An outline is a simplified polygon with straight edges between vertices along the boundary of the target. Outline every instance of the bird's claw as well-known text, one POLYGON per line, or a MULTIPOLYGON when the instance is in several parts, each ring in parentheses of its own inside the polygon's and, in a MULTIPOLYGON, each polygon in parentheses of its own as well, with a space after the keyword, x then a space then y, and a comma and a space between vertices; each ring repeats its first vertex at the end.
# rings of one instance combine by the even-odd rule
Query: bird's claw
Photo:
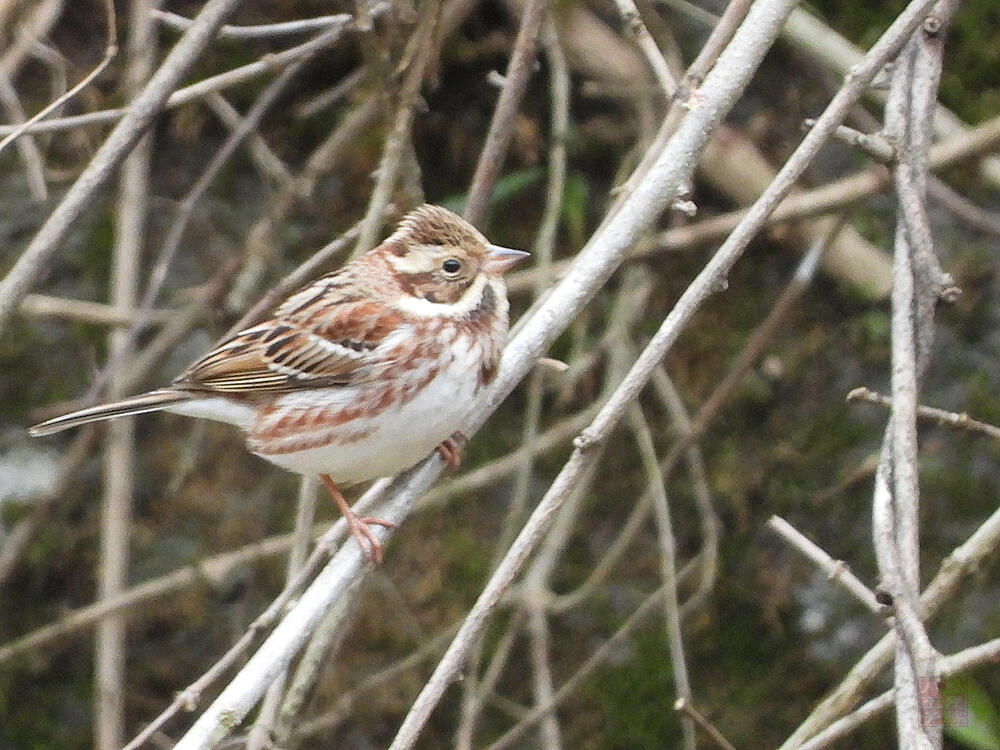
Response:
POLYGON ((458 430, 435 447, 435 449, 439 455, 449 468, 455 469, 460 466, 462 457, 461 455, 462 445, 469 440, 465 432, 458 430))

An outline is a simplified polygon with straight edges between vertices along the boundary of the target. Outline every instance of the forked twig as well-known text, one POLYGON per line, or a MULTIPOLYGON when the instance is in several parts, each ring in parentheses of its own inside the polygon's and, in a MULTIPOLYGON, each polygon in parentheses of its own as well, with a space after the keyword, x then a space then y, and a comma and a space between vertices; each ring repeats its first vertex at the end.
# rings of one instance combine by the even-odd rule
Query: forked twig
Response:
POLYGON ((725 738, 725 736, 692 705, 690 701, 684 698, 678 698, 674 706, 675 710, 692 720, 711 740, 724 750, 736 750, 735 746, 725 738))
POLYGON ((107 21, 107 41, 103 58, 93 69, 76 84, 43 108, 37 113, 20 124, 0 141, 0 153, 4 150, 9 144, 24 134, 36 123, 40 121, 74 97, 102 73, 110 64, 118 53, 116 22, 113 0, 104 0, 105 10, 107 21))
POLYGON ((207 0, 192 27, 178 42, 142 91, 132 102, 116 126, 55 209, 0 283, 0 333, 4 332, 19 303, 75 222, 92 202, 115 168, 132 149, 188 69, 193 65, 229 12, 235 8, 240 0, 207 0))

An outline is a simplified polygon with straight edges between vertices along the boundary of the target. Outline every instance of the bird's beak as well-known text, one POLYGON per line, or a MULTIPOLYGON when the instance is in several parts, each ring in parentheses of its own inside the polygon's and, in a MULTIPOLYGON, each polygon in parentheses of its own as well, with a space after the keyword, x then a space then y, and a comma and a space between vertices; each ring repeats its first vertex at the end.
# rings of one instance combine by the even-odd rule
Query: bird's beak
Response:
POLYGON ((494 245, 487 245, 488 254, 484 269, 489 273, 500 274, 508 270, 519 261, 531 255, 524 251, 502 247, 494 245))

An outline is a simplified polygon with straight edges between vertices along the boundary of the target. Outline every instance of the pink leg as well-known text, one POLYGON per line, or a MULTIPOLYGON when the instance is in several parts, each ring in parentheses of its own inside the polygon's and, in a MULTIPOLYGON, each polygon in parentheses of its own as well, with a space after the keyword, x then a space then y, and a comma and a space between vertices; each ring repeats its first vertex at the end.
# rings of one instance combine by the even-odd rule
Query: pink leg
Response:
POLYGON ((370 517, 360 517, 353 511, 340 491, 329 475, 323 474, 320 477, 341 513, 347 522, 352 535, 364 552, 367 548, 370 559, 377 564, 381 563, 383 558, 381 545, 375 537, 369 526, 378 525, 388 528, 395 528, 395 524, 384 520, 370 517))

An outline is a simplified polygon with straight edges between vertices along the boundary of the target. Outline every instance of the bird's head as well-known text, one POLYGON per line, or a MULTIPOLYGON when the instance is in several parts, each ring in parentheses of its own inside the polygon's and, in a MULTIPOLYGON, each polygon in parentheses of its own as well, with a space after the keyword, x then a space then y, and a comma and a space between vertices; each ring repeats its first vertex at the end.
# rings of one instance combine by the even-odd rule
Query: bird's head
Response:
POLYGON ((482 287, 486 279, 499 276, 520 260, 527 257, 528 253, 491 244, 482 233, 458 215, 440 206, 423 205, 406 215, 400 222, 396 230, 381 247, 400 285, 407 294, 439 304, 456 304, 474 286, 482 287), (485 277, 477 286, 476 280, 485 277))

